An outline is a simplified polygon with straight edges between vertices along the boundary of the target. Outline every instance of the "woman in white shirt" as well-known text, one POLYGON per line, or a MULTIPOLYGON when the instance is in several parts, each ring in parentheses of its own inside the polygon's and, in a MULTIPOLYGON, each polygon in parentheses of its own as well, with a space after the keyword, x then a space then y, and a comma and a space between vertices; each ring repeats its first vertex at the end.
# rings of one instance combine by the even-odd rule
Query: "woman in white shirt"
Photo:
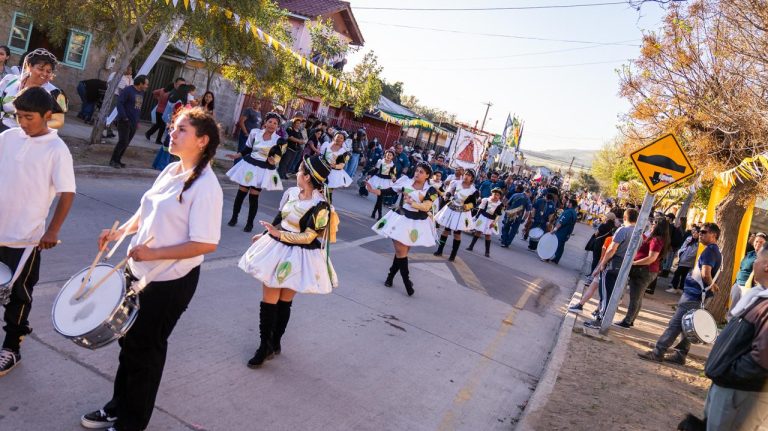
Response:
POLYGON ((320 149, 321 156, 325 159, 326 163, 332 168, 328 178, 328 188, 331 190, 329 195, 332 201, 332 193, 333 189, 341 187, 347 187, 352 184, 352 179, 344 170, 345 165, 349 160, 351 156, 344 143, 346 138, 343 132, 336 132, 333 137, 333 141, 322 145, 320 149))
POLYGON ((179 157, 180 161, 169 164, 142 198, 139 210, 117 232, 103 231, 98 241, 101 247, 125 234, 134 234, 128 253, 130 258, 125 276, 132 281, 147 276, 152 277, 149 284, 139 294, 140 308, 135 322, 125 336, 118 341, 121 347, 112 400, 101 409, 84 415, 80 423, 87 428, 106 428, 114 425, 115 429, 136 430, 146 429, 152 413, 166 358, 167 340, 179 318, 186 309, 197 287, 203 255, 214 252, 219 242, 223 196, 218 180, 210 165, 220 141, 220 131, 213 117, 197 108, 184 110, 177 116, 171 133, 170 152, 179 157), (150 237, 155 238, 148 244, 144 244, 150 237))

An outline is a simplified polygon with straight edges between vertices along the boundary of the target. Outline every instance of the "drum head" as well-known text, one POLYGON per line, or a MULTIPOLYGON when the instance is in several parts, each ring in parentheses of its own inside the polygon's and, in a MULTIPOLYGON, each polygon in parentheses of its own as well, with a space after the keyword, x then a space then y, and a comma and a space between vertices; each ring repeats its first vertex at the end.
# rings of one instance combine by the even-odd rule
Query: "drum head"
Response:
POLYGON ((530 230, 529 235, 530 239, 536 240, 540 239, 545 233, 543 229, 537 227, 530 230))
POLYGON ((11 280, 13 276, 12 272, 8 266, 1 262, 0 263, 0 286, 2 286, 8 284, 11 280))
POLYGON ((551 259, 555 256, 558 245, 558 238, 554 234, 548 233, 540 238, 537 249, 537 253, 541 259, 551 259))
POLYGON ((697 336, 705 343, 710 344, 717 338, 717 326, 715 321, 711 314, 705 310, 699 309, 694 311, 692 319, 693 323, 693 328, 697 336))
MULTIPOLYGON (((123 300, 125 296, 125 286, 122 271, 114 273, 95 291, 85 299, 77 301, 74 298, 89 268, 85 268, 73 276, 61 289, 53 305, 52 316, 54 328, 63 335, 69 337, 82 336, 95 329, 105 322, 123 300)), ((113 267, 107 264, 99 264, 94 268, 89 282, 86 286, 86 291, 105 276, 113 267)))

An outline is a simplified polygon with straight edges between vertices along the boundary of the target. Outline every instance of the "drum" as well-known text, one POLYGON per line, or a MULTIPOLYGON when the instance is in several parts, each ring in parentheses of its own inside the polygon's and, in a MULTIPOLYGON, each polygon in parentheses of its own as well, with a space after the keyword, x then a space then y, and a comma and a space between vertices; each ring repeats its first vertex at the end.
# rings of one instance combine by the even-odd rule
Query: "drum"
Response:
POLYGON ((535 241, 539 240, 545 233, 543 229, 537 227, 530 230, 529 235, 530 238, 535 241))
POLYGON ((0 263, 0 305, 6 305, 10 299, 11 294, 12 290, 12 286, 11 281, 13 277, 13 274, 9 267, 1 262, 0 263))
POLYGON ((716 322, 710 313, 703 309, 689 310, 682 318, 682 324, 683 332, 689 342, 696 344, 704 343, 709 344, 713 343, 718 334, 718 331, 716 322))
POLYGON ((537 249, 537 253, 541 259, 547 260, 552 259, 555 255, 557 250, 558 244, 558 239, 556 235, 549 233, 542 235, 539 241, 537 249))
MULTIPOLYGON (((77 345, 90 349, 95 349, 105 346, 126 334, 136 319, 139 308, 138 296, 127 291, 123 271, 118 271, 111 274, 101 286, 90 294, 86 293, 81 299, 75 297, 89 268, 85 268, 76 274, 62 287, 53 304, 52 315, 54 329, 62 335, 70 339, 77 345)), ((87 283, 85 292, 89 292, 90 288, 104 278, 114 267, 107 264, 98 264, 94 268, 90 279, 87 283)))

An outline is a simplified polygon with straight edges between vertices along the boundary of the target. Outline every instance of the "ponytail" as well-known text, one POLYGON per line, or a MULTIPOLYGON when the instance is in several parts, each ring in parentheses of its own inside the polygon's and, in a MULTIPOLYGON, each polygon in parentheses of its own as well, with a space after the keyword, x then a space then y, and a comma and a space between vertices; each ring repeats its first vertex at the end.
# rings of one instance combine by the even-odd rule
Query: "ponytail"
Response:
POLYGON ((206 112, 201 108, 180 109, 178 116, 186 116, 194 129, 197 137, 208 136, 210 140, 203 150, 202 154, 192 173, 184 183, 183 188, 178 197, 178 202, 183 202, 183 193, 191 187, 200 176, 205 167, 209 165, 214 158, 217 148, 220 143, 220 130, 212 115, 206 112))

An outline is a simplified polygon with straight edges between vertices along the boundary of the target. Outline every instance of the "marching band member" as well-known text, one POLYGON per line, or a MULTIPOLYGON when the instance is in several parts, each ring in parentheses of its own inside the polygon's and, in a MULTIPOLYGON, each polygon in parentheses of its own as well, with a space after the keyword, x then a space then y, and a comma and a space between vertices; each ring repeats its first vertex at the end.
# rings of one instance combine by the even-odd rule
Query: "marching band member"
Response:
POLYGON ((272 223, 262 222, 266 232, 253 237, 253 243, 240 260, 239 267, 262 283, 263 300, 260 304, 260 344, 254 355, 248 362, 248 368, 258 368, 267 360, 281 352, 281 341, 290 317, 292 301, 296 293, 328 294, 338 283, 337 276, 328 256, 319 239, 324 238, 326 244, 334 241, 338 220, 332 208, 321 192, 332 170, 320 156, 313 156, 302 160, 297 175, 297 186, 285 191, 281 200, 279 212, 272 223))
POLYGON ((345 134, 339 131, 334 134, 332 142, 323 144, 320 149, 321 156, 325 159, 327 165, 331 167, 331 171, 328 177, 327 181, 329 192, 330 201, 332 201, 332 191, 337 188, 342 187, 347 187, 352 184, 352 178, 344 170, 345 165, 349 160, 351 156, 345 145, 345 134))
POLYGON ((0 377, 10 372, 20 361, 20 347, 23 337, 32 331, 28 319, 31 309, 33 289, 39 278, 40 262, 40 250, 52 248, 57 244, 59 231, 68 214, 74 199, 76 188, 72 157, 67 146, 47 124, 51 117, 54 100, 47 91, 39 87, 29 87, 18 93, 13 102, 15 118, 21 128, 14 128, 0 134, 0 183, 3 187, 0 197, 0 261, 10 269, 12 274, 21 266, 21 273, 10 287, 8 303, 4 304, 5 336, 0 353, 0 377), (46 230, 46 219, 56 194, 60 196, 51 222, 46 230), (39 244, 30 250, 21 243, 31 243, 39 244))
MULTIPOLYGON (((394 152, 390 150, 385 151, 384 158, 377 161, 375 167, 368 172, 369 178, 366 182, 376 189, 386 189, 391 188, 396 176, 396 171, 394 165, 394 152)), ((382 218, 383 197, 379 194, 370 218, 382 218), (378 212, 378 217, 376 215, 378 212)))
POLYGON ((203 256, 216 250, 219 241, 223 198, 221 187, 210 165, 220 141, 220 131, 213 117, 199 108, 180 110, 170 134, 170 152, 181 160, 168 165, 141 199, 140 207, 131 219, 115 232, 103 231, 99 238, 99 249, 104 248, 108 242, 127 234, 135 233, 129 247, 129 261, 126 273, 127 278, 139 279, 163 265, 171 265, 160 271, 139 295, 140 305, 135 322, 125 336, 119 339, 121 349, 112 399, 101 409, 81 416, 81 424, 86 428, 108 428, 112 430, 144 430, 148 426, 153 410, 166 359, 168 337, 194 295, 198 282, 203 256), (144 244, 150 237, 155 238, 151 244, 144 244))
POLYGON ((252 232, 253 224, 258 208, 259 193, 263 190, 283 190, 282 184, 276 168, 286 148, 286 142, 277 135, 276 131, 280 124, 280 117, 274 113, 268 113, 265 118, 262 129, 252 129, 241 152, 242 158, 226 174, 229 178, 240 186, 234 201, 233 214, 227 225, 235 227, 245 196, 249 196, 249 208, 247 221, 243 231, 252 232))
POLYGON ((501 198, 503 191, 498 188, 494 188, 491 192, 491 196, 482 199, 478 207, 478 213, 474 221, 475 233, 471 242, 467 250, 472 251, 475 244, 482 234, 485 236, 485 257, 490 257, 491 235, 494 234, 498 235, 500 231, 498 225, 503 208, 503 204, 501 198))
POLYGON ((437 200, 438 196, 436 189, 428 183, 431 173, 431 167, 426 162, 419 162, 416 167, 413 178, 403 176, 388 189, 375 189, 371 184, 367 184, 368 191, 378 196, 402 194, 400 209, 390 211, 371 228, 378 234, 392 239, 395 251, 393 262, 384 285, 391 288, 395 275, 400 271, 408 297, 414 294, 413 284, 409 277, 408 258, 408 252, 412 246, 434 246, 436 239, 436 234, 431 214, 433 203, 437 200))
POLYGON ((461 242, 461 232, 472 230, 472 216, 471 211, 476 204, 479 194, 474 185, 475 173, 472 169, 467 169, 461 179, 452 181, 446 190, 445 197, 447 204, 436 214, 435 219, 438 224, 444 228, 440 238, 438 248, 434 255, 441 256, 449 235, 453 230, 453 240, 452 249, 449 260, 454 261, 461 242))
MULTIPOLYGON (((554 195, 548 192, 545 197, 539 197, 533 205, 532 214, 532 222, 529 231, 535 228, 539 228, 546 232, 550 231, 550 220, 556 213, 556 205, 554 201, 554 195)), ((538 246, 539 239, 529 238, 528 250, 535 252, 538 246)))

